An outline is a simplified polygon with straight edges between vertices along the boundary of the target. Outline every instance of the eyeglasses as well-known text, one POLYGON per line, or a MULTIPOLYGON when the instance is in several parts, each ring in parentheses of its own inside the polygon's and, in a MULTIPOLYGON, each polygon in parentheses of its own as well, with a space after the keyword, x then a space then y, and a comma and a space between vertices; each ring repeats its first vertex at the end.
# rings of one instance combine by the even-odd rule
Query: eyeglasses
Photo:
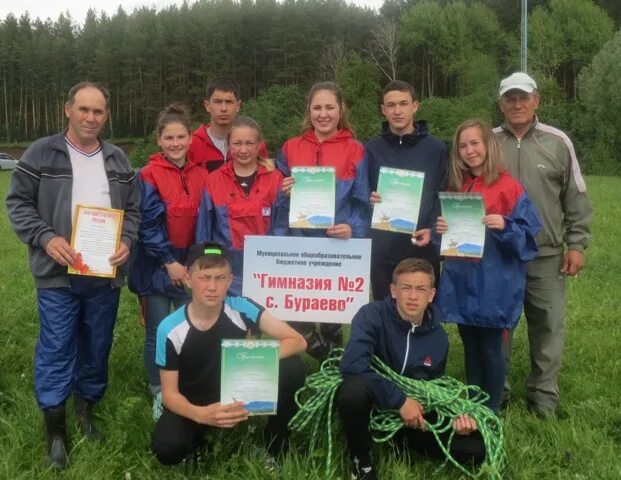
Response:
POLYGON ((244 146, 248 148, 252 148, 256 146, 258 143, 257 141, 235 141, 231 143, 230 144, 231 147, 240 148, 244 146))

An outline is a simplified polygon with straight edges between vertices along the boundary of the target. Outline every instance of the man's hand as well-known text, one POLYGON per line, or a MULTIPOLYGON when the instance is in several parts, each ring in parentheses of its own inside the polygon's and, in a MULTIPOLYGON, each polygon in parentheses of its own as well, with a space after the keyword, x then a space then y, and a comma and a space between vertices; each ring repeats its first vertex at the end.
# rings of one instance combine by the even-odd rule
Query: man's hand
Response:
POLYGON ((121 241, 118 249, 109 259, 110 265, 115 266, 119 266, 125 263, 129 259, 130 250, 128 246, 125 242, 121 241))
POLYGON ((170 264, 165 264, 166 269, 169 277, 173 284, 180 287, 183 287, 185 278, 187 277, 187 268, 183 265, 176 261, 170 264))
POLYGON ((502 215, 494 214, 490 214, 483 217, 482 223, 486 225, 488 228, 493 229, 504 230, 506 223, 502 215))
POLYGON ((293 177, 288 177, 284 178, 281 184, 281 189, 282 193, 286 196, 290 196, 291 190, 295 182, 293 177))
POLYGON ((565 254, 563 264, 561 269, 561 273, 572 276, 577 276, 578 272, 584 267, 584 256, 582 252, 575 250, 568 250, 565 254))
POLYGON ((374 205, 374 204, 381 203, 382 200, 380 194, 377 192, 373 191, 371 194, 370 199, 370 203, 374 205))
POLYGON ((219 402, 202 407, 198 407, 198 413, 195 420, 199 423, 220 428, 232 428, 239 423, 248 419, 248 411, 244 409, 244 404, 241 402, 234 402, 230 404, 223 405, 219 402))
POLYGON ((468 435, 477 430, 478 428, 476 423, 474 419, 471 418, 467 415, 463 414, 458 416, 453 423, 453 427, 455 431, 458 435, 468 435))
POLYGON ((45 246, 45 250, 48 256, 62 266, 72 265, 76 256, 76 252, 64 238, 59 236, 54 236, 45 246))
POLYGON ((326 231, 327 235, 332 238, 347 239, 351 238, 352 233, 351 228, 348 224, 338 224, 328 228, 326 231))
POLYGON ((414 232, 411 240, 412 244, 419 247, 423 247, 428 245, 430 241, 431 237, 431 229, 422 229, 414 232))
POLYGON ((410 398, 406 398, 406 400, 399 410, 400 415, 403 421, 406 426, 414 429, 419 428, 424 431, 426 430, 425 421, 423 415, 424 411, 423 407, 417 400, 410 398))

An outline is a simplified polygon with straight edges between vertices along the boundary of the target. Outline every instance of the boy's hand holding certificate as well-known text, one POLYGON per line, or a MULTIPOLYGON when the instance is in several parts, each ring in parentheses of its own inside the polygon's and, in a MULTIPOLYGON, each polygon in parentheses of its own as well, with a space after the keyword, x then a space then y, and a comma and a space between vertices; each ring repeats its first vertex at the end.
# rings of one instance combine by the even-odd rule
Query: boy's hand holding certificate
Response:
POLYGON ((373 206, 372 228, 380 230, 411 234, 417 229, 417 225, 425 173, 414 171, 384 167, 380 167, 377 190, 382 200, 373 206))
POLYGON ((252 415, 275 415, 277 410, 279 367, 279 348, 280 342, 276 340, 225 340, 221 343, 221 404, 227 404, 237 401, 243 402, 246 410, 252 415))
POLYGON ((123 210, 89 207, 77 205, 74 218, 71 245, 76 252, 76 257, 73 264, 68 267, 68 274, 113 278, 116 276, 116 266, 111 265, 110 259, 118 250, 122 228, 124 211, 123 210))
POLYGON ((336 180, 334 167, 292 167, 291 174, 295 181, 291 193, 289 219, 289 228, 307 228, 326 229, 334 224, 335 214, 336 180))
POLYGON ((442 214, 448 226, 448 231, 442 237, 440 255, 456 257, 463 257, 482 258, 485 240, 485 226, 482 222, 485 212, 482 196, 478 193, 439 192, 442 214))

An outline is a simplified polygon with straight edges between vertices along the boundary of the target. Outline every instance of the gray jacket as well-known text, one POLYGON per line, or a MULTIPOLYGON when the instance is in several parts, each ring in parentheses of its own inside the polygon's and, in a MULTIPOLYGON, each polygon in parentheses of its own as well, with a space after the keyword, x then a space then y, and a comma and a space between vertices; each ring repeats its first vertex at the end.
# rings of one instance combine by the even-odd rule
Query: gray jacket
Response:
POLYGON ((566 134, 560 130, 539 122, 536 118, 534 124, 519 141, 506 126, 497 127, 494 131, 500 143, 506 164, 512 176, 522 183, 530 199, 535 205, 543 223, 543 227, 537 238, 540 257, 562 254, 565 246, 572 250, 582 251, 587 248, 591 236, 589 226, 592 213, 592 207, 586 193, 586 185, 582 176, 572 143, 566 134))
MULTIPOLYGON (((29 246, 29 263, 37 288, 57 288, 70 286, 70 279, 67 273, 67 267, 61 266, 46 254, 44 247, 55 236, 61 236, 70 242, 72 229, 71 203, 72 199, 72 166, 63 133, 37 140, 26 150, 12 175, 9 193, 6 200, 9 219, 18 237, 29 246)), ((110 189, 111 208, 125 210, 121 238, 131 248, 137 240, 140 221, 140 193, 135 182, 135 174, 122 150, 111 144, 102 141, 102 152, 110 189)), ((113 281, 113 286, 122 286, 127 267, 124 265, 117 269, 117 276, 113 281)))

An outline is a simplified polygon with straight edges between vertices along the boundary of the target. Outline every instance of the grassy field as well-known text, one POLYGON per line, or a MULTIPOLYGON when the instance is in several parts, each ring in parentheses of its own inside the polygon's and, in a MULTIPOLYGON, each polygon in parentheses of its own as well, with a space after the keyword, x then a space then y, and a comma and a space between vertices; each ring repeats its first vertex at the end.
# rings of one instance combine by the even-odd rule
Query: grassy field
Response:
MULTIPOLYGON (((123 294, 110 363, 110 385, 99 410, 107 438, 106 444, 94 445, 80 439, 70 418, 71 450, 71 468, 61 473, 51 472, 44 463, 45 448, 42 419, 34 398, 32 376, 34 347, 38 332, 38 322, 33 283, 27 268, 26 247, 17 240, 8 223, 5 204, 3 200, 0 207, 0 299, 0 479, 196 479, 323 478, 309 460, 310 454, 301 446, 288 455, 280 472, 268 475, 261 469, 258 420, 246 430, 222 436, 208 462, 196 470, 161 467, 151 456, 148 447, 153 425, 142 357, 143 330, 138 321, 138 310, 135 298, 126 290, 123 294)), ((562 397, 561 414, 558 420, 539 420, 527 412, 523 398, 528 359, 524 325, 520 324, 515 338, 514 365, 511 375, 515 397, 504 416, 509 465, 505 479, 621 479, 621 355, 621 296, 618 290, 621 267, 621 226, 616 208, 621 204, 621 178, 589 177, 588 184, 595 211, 592 246, 588 252, 588 266, 579 277, 568 280, 568 326, 564 364, 560 380, 562 397)), ((438 478, 457 479, 461 476, 451 468, 437 470, 438 464, 415 456, 408 459, 398 455, 388 446, 383 446, 376 452, 382 479, 438 478)), ((463 379, 462 351, 456 330, 449 326, 452 347, 449 362, 449 374, 463 379)), ((335 478, 349 478, 342 442, 338 442, 335 478)), ((3 171, 0 175, 0 196, 4 201, 11 174, 3 171)))

